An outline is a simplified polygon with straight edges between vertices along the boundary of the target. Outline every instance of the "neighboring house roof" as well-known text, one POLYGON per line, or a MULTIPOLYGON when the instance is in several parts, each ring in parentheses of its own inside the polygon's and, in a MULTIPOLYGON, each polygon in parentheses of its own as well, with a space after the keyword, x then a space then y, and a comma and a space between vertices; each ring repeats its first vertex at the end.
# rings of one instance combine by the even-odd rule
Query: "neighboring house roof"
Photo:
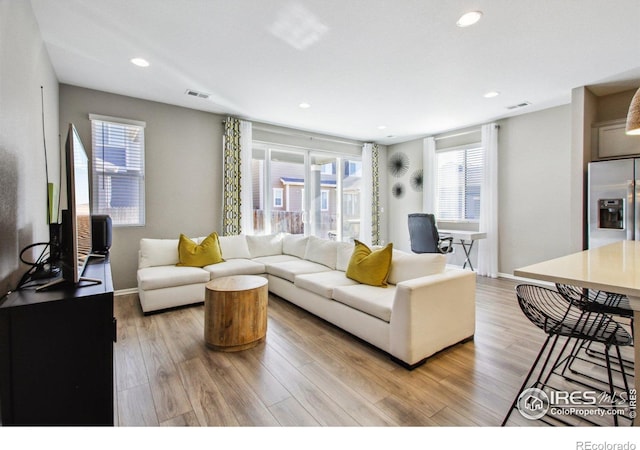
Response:
MULTIPOLYGON (((303 185, 304 183, 304 178, 286 177, 281 177, 280 179, 283 184, 285 185, 289 184, 290 185, 303 185)), ((322 180, 320 185, 327 186, 336 186, 336 180, 322 180)))

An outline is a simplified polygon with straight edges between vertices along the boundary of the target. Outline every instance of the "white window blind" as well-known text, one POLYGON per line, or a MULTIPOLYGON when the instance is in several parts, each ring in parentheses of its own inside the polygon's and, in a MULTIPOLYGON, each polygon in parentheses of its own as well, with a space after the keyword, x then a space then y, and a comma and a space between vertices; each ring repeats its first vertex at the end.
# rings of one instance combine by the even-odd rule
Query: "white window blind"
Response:
POLYGON ((145 224, 145 184, 144 161, 144 133, 145 123, 141 122, 102 116, 90 115, 92 132, 92 166, 93 186, 92 213, 110 215, 114 226, 141 226, 145 224))
POLYGON ((438 220, 463 221, 479 221, 480 209, 480 190, 483 173, 483 147, 469 147, 438 151, 436 155, 436 193, 435 197, 436 203, 435 207, 438 220))

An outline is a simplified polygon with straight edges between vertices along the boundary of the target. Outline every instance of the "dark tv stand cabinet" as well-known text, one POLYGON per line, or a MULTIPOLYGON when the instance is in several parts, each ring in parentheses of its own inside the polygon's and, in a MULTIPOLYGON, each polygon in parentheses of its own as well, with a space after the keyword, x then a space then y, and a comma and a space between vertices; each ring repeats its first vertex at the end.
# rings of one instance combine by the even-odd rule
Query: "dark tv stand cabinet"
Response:
POLYGON ((91 258, 84 272, 85 277, 100 279, 103 283, 86 286, 69 286, 38 292, 33 289, 25 289, 10 293, 0 305, 0 420, 2 425, 91 426, 114 425, 113 346, 116 336, 116 326, 113 311, 113 288, 110 265, 108 258, 91 258))

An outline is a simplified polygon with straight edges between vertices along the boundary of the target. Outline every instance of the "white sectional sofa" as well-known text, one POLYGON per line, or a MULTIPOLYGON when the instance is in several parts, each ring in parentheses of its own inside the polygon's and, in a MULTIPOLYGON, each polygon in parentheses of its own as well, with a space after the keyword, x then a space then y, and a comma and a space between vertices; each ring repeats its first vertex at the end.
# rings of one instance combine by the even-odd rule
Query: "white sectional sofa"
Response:
MULTIPOLYGON (((445 267, 445 256, 438 254, 413 254, 394 250, 387 287, 376 287, 359 283, 346 277, 345 273, 355 245, 299 235, 280 234, 263 236, 232 236, 219 238, 224 262, 200 268, 178 266, 178 239, 142 239, 140 243, 138 281, 140 303, 145 314, 173 307, 204 302, 206 282, 218 277, 243 274, 262 275, 268 279, 269 291, 389 353, 397 361, 410 369, 419 365, 428 357, 445 348, 473 337, 475 330, 475 274, 470 271, 445 267)), ((198 242, 205 238, 193 239, 198 242)))

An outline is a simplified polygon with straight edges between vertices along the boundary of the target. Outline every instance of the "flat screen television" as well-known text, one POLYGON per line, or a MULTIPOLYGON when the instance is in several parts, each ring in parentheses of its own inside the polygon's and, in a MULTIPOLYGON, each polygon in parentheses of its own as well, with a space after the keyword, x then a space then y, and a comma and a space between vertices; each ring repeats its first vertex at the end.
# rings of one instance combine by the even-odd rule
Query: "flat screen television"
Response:
POLYGON ((74 125, 69 124, 65 148, 67 197, 67 209, 62 211, 62 232, 60 250, 60 263, 62 270, 62 277, 38 288, 43 289, 63 282, 76 284, 86 281, 99 284, 100 280, 89 279, 82 276, 87 263, 92 254, 92 230, 90 184, 90 162, 78 133, 74 125))

